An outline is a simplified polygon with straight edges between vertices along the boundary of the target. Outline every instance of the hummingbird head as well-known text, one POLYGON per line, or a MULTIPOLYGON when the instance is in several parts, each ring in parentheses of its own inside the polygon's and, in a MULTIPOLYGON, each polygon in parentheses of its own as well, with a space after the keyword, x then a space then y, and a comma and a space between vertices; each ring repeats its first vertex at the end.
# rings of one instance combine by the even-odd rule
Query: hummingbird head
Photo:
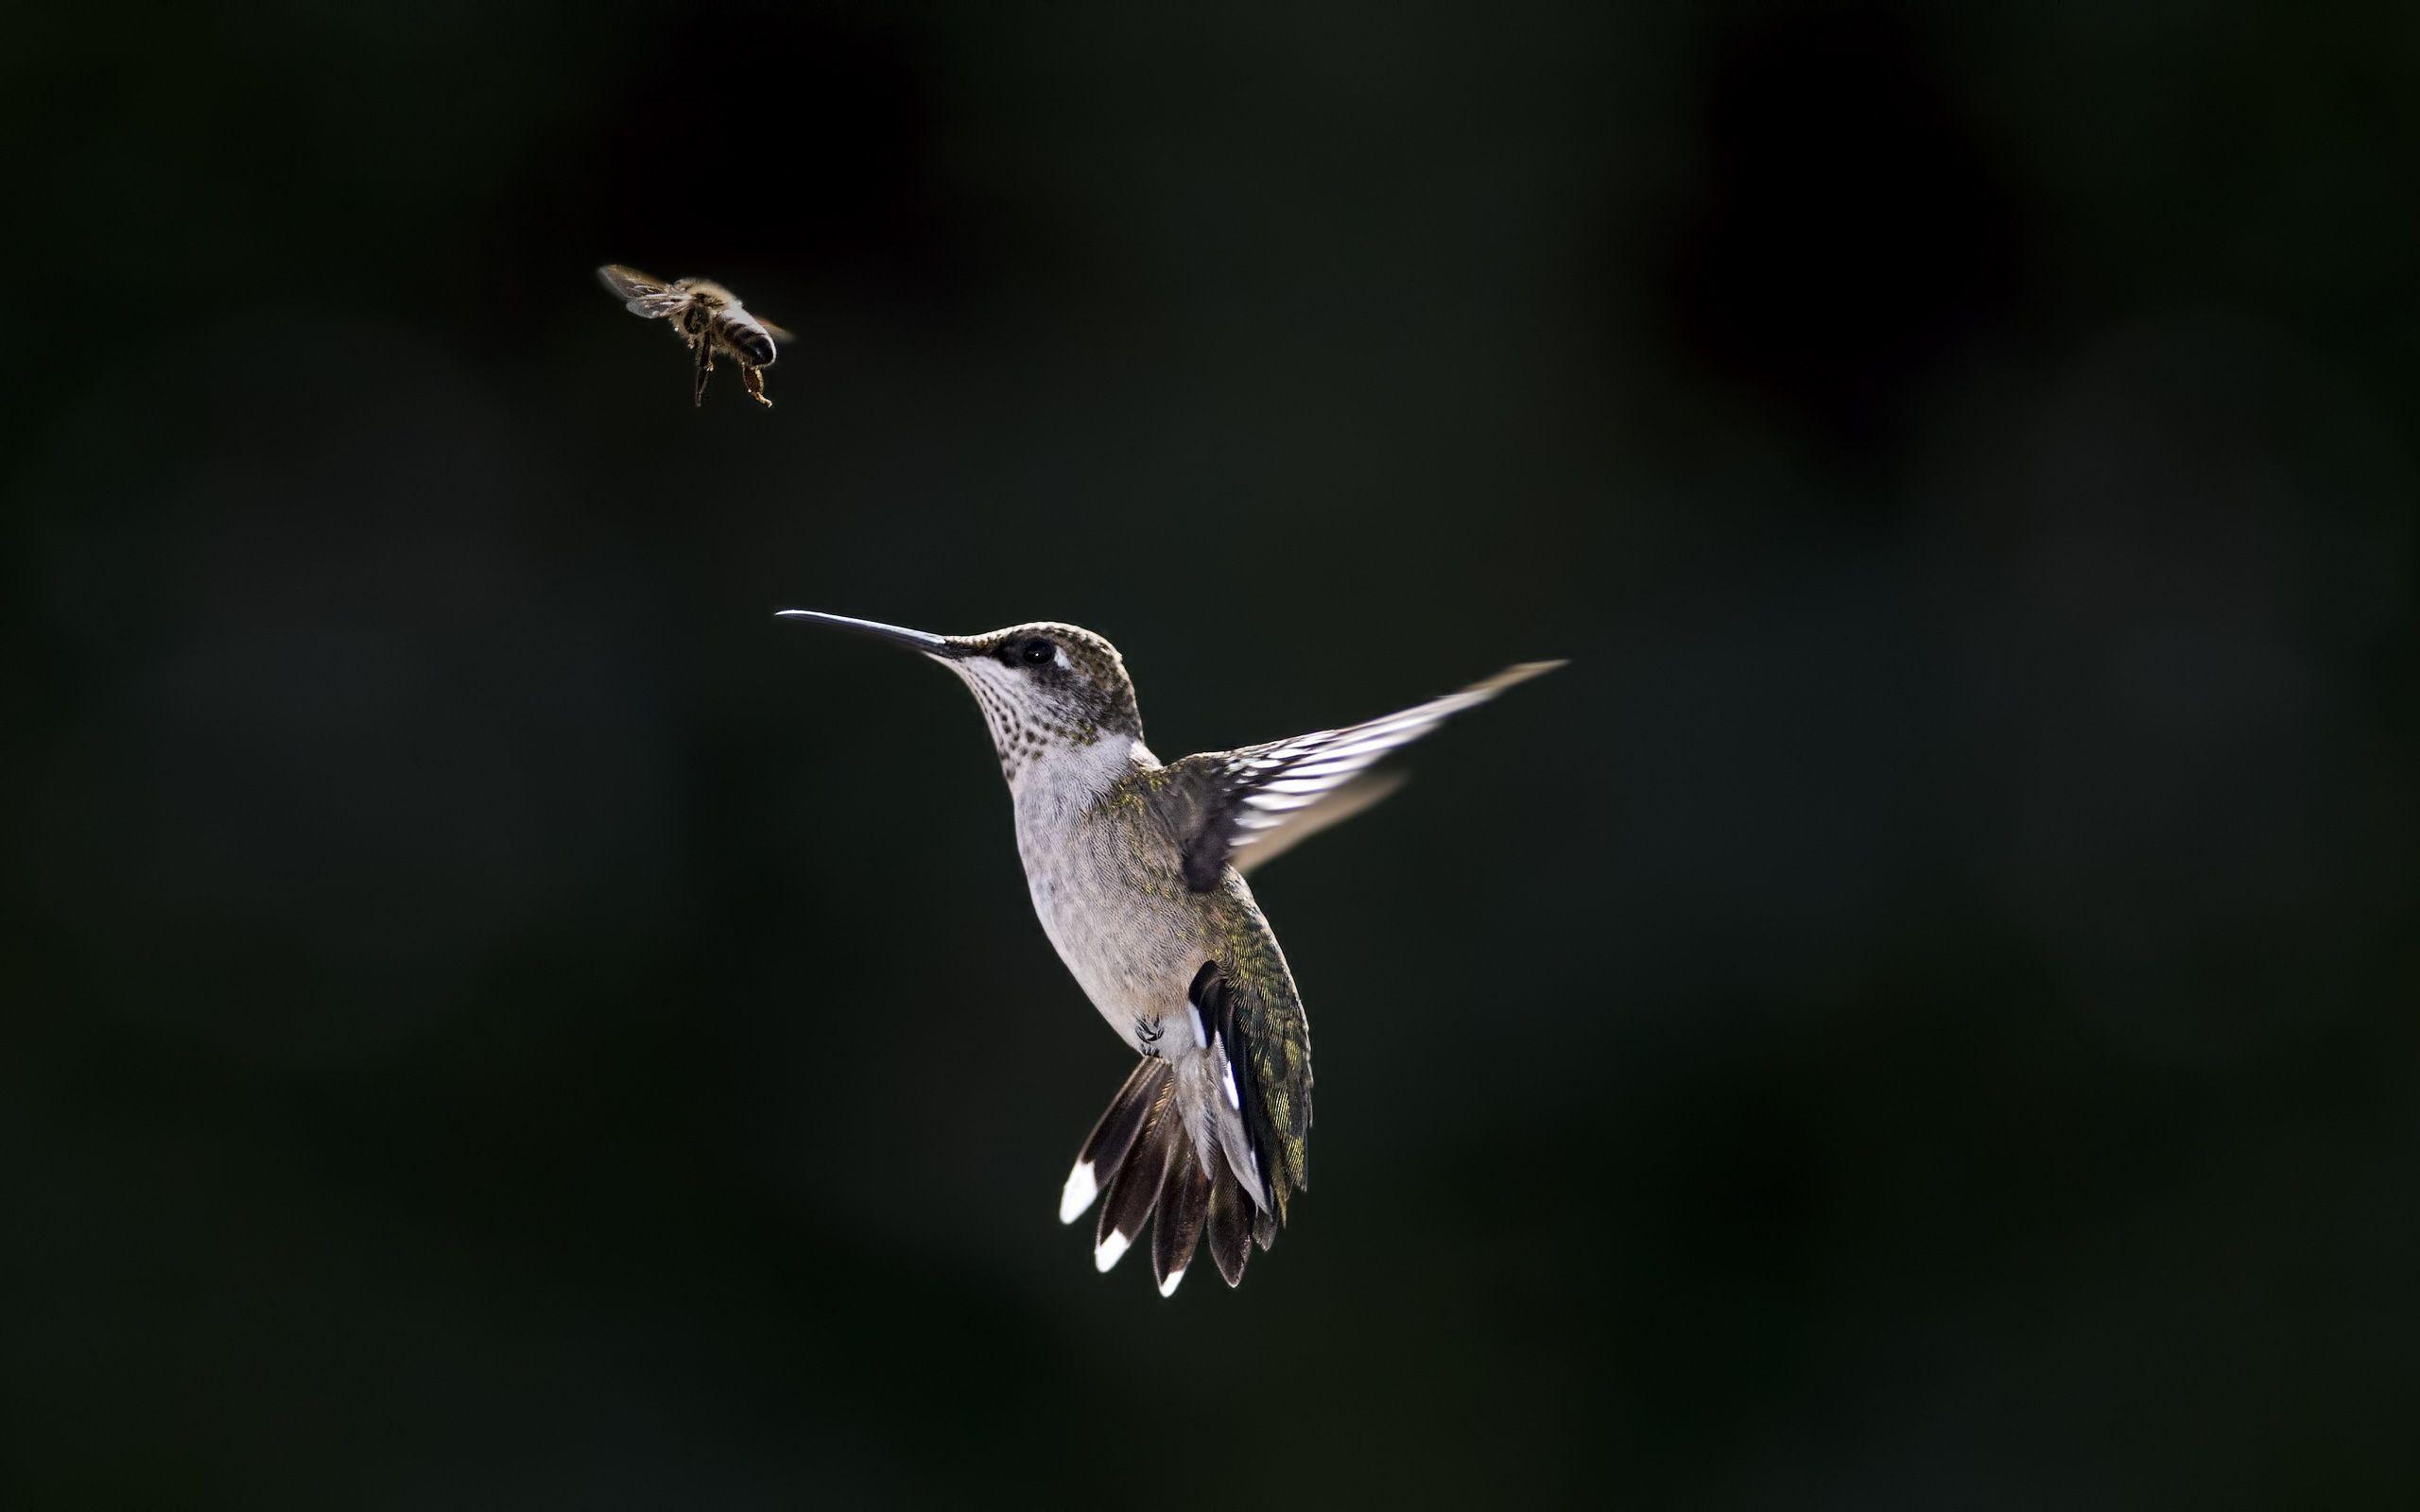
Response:
POLYGON ((1012 781, 1022 767, 1063 750, 1087 748, 1112 739, 1122 760, 1128 743, 1141 739, 1141 723, 1132 686, 1116 648, 1100 636, 1072 625, 1039 621, 976 635, 945 636, 810 610, 788 610, 778 615, 829 625, 906 645, 942 663, 970 688, 981 708, 1004 769, 1012 781))

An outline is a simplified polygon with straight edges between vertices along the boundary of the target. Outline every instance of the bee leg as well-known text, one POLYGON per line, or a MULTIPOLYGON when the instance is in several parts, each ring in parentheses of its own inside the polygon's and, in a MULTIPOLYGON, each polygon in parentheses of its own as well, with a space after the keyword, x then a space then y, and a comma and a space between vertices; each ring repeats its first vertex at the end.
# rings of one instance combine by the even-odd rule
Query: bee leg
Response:
POLYGON ((754 365, 742 362, 741 367, 744 384, 750 395, 763 407, 771 407, 772 402, 765 395, 762 369, 754 365))
POLYGON ((693 384, 693 406, 701 406, 703 395, 713 369, 712 349, 710 343, 701 339, 697 344, 698 362, 693 384))

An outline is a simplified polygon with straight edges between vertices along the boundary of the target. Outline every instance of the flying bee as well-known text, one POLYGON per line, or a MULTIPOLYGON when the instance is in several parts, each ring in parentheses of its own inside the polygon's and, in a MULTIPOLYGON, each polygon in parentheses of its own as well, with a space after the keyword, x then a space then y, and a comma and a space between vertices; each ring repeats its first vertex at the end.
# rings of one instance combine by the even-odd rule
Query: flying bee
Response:
POLYGON ((675 334, 692 350, 696 359, 692 402, 700 406, 717 351, 738 363, 747 391, 760 405, 771 406, 764 391, 762 371, 777 360, 776 343, 794 339, 788 331, 750 314, 726 287, 704 279, 685 278, 667 284, 623 265, 608 265, 597 269, 602 284, 624 300, 627 310, 642 318, 668 319, 675 334))

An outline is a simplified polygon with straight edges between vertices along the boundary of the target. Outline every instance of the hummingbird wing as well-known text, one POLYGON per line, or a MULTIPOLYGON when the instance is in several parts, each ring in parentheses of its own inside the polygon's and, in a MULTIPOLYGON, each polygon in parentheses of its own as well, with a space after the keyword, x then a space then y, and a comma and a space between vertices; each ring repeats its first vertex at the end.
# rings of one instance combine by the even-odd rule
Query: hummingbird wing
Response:
MULTIPOLYGON (((1263 939, 1244 945, 1230 963, 1204 962, 1188 989, 1187 1002, 1203 1031, 1230 1119, 1219 1119, 1224 1164, 1245 1190, 1245 1210, 1267 1217, 1254 1236, 1268 1248, 1292 1194, 1307 1186, 1306 1148, 1312 1115, 1310 1051, 1305 1018, 1289 986, 1279 974, 1282 963, 1263 930, 1263 939)), ((1241 1276, 1239 1260, 1228 1277, 1231 1285, 1241 1276)))
POLYGON ((1286 824, 1254 832, 1258 838, 1242 850, 1231 847, 1228 863, 1246 875, 1314 834, 1357 815, 1394 794, 1409 779, 1401 772, 1374 772, 1348 780, 1328 796, 1290 814, 1286 824))
POLYGON ((1229 864, 1244 871, 1381 799, 1400 785, 1400 777, 1369 773, 1369 767, 1393 750, 1432 731, 1446 718, 1488 701, 1503 690, 1564 664, 1559 661, 1517 664, 1461 691, 1368 722, 1229 751, 1188 756, 1169 767, 1198 804, 1194 824, 1183 834, 1184 881, 1195 891, 1213 890, 1229 864))

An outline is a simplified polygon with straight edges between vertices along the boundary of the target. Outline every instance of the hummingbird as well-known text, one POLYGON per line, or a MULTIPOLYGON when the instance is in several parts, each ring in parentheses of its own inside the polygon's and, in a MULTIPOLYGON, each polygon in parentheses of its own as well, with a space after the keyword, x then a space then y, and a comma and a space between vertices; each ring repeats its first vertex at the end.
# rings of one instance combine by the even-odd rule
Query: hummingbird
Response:
POLYGON ((1162 1297, 1172 1296, 1204 1239, 1227 1285, 1239 1284, 1253 1246, 1268 1250, 1306 1179, 1313 1088, 1307 1022, 1293 976, 1244 875, 1288 848, 1387 797, 1401 781, 1374 764, 1448 719, 1564 662, 1523 662, 1448 696, 1355 725, 1163 763, 1145 746, 1135 693, 1119 652, 1103 637, 1067 623, 1035 622, 977 635, 942 635, 813 610, 783 610, 778 616, 859 632, 918 652, 954 672, 979 703, 1012 799, 1016 839, 1033 906, 1061 960, 1138 1060, 1086 1140, 1063 1188, 1059 1218, 1071 1225, 1099 1200, 1093 1258, 1099 1272, 1111 1270, 1151 1223, 1153 1275, 1162 1297))

